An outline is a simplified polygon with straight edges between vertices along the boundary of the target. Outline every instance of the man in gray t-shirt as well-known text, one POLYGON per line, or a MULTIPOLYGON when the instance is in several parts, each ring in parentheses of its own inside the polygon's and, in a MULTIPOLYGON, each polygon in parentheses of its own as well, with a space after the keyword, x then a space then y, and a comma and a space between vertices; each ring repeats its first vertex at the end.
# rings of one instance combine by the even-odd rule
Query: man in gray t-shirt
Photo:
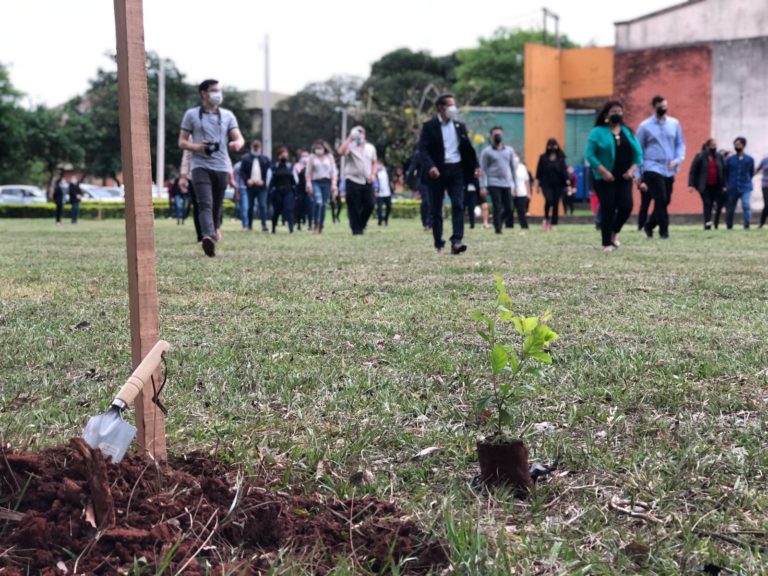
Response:
POLYGON ((188 109, 182 120, 178 144, 180 148, 191 152, 191 174, 198 208, 203 250, 208 257, 215 257, 215 246, 221 235, 218 229, 221 219, 221 213, 230 165, 226 146, 236 152, 245 145, 235 117, 230 111, 220 107, 223 97, 217 80, 206 80, 198 86, 202 102, 200 106, 188 109))

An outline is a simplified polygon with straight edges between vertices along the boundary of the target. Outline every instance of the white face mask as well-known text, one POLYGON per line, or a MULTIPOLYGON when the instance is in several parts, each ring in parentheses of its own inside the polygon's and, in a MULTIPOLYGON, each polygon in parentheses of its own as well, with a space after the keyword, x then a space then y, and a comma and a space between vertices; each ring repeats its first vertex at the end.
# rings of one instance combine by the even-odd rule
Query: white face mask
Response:
POLYGON ((324 154, 325 150, 324 148, 315 148, 314 151, 315 154, 319 156, 324 154))
POLYGON ((458 111, 457 107, 454 105, 450 105, 446 110, 446 114, 448 118, 452 120, 456 118, 458 111))
POLYGON ((223 101, 223 95, 221 91, 213 91, 208 93, 209 101, 212 105, 216 106, 220 106, 223 101))

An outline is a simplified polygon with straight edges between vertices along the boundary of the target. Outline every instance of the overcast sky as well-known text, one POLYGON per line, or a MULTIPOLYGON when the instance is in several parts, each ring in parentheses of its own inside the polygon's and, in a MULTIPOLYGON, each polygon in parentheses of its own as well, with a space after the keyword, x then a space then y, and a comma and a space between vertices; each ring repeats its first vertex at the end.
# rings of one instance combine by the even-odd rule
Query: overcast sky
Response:
MULTIPOLYGON (((438 56, 476 45, 478 37, 488 37, 499 26, 516 27, 541 26, 543 5, 561 16, 561 31, 581 44, 612 45, 614 41, 613 22, 628 19, 680 3, 675 0, 646 0, 642 3, 627 3, 610 0, 546 0, 543 4, 511 0, 476 0, 469 2, 441 0, 393 0, 373 2, 362 0, 296 0, 284 2, 257 0, 144 0, 146 48, 173 60, 190 81, 197 82, 211 76, 243 90, 264 88, 263 37, 270 34, 273 92, 294 93, 310 82, 324 80, 335 74, 368 75, 371 63, 387 52, 400 47, 424 49, 438 56)), ((2 16, 0 20, 0 62, 9 67, 13 85, 28 96, 27 103, 56 105, 85 90, 98 67, 112 67, 106 55, 115 52, 114 3, 108 0, 2 0, 2 16)))

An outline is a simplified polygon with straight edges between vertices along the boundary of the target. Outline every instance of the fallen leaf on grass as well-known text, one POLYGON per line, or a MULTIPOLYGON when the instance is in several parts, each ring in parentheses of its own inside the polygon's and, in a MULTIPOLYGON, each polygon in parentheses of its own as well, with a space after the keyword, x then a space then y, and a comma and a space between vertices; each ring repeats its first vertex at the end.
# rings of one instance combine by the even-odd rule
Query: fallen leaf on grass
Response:
POLYGON ((544 421, 546 422, 542 422, 534 424, 534 431, 541 433, 552 431, 556 429, 556 427, 554 424, 544 421))
POLYGON ((93 503, 90 497, 84 510, 85 521, 89 524, 94 528, 97 528, 93 503))
POLYGON ((320 460, 316 467, 315 479, 320 482, 325 476, 329 476, 331 473, 331 469, 329 464, 325 460, 320 460))
POLYGON ((646 545, 636 542, 632 542, 622 549, 625 554, 637 564, 641 565, 647 562, 650 556, 650 548, 646 545))
POLYGON ((434 453, 441 451, 442 449, 441 447, 433 446, 422 450, 413 457, 414 460, 426 457, 434 453))
POLYGON ((349 480, 350 484, 357 486, 364 484, 371 484, 375 479, 375 475, 371 470, 364 470, 358 471, 351 475, 349 480))
POLYGON ((63 573, 64 575, 68 574, 69 571, 67 567, 63 561, 59 561, 56 565, 57 569, 63 573))
POLYGON ((89 330, 91 327, 91 323, 88 321, 83 321, 75 325, 71 326, 71 330, 74 331, 82 331, 89 330))

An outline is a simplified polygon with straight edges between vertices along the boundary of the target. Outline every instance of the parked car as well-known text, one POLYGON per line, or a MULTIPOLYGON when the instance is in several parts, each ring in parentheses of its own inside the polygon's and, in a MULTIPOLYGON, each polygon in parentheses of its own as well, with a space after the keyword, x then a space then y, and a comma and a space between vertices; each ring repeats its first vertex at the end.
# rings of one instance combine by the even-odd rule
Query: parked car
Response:
POLYGON ((87 184, 81 184, 80 187, 83 193, 83 201, 89 202, 112 203, 122 203, 125 201, 118 189, 109 188, 87 184))
POLYGON ((47 199, 45 193, 39 188, 35 186, 23 185, 4 185, 0 187, 0 203, 27 204, 39 204, 46 203, 47 199))

